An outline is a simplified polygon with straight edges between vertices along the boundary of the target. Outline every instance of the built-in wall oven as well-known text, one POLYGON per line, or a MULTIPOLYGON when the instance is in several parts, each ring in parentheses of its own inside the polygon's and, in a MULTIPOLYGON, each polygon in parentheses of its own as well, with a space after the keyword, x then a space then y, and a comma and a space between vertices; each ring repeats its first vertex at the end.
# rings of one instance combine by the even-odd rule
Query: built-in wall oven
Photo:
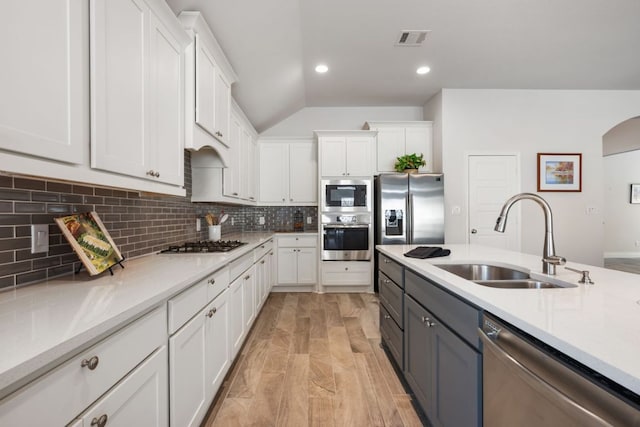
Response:
POLYGON ((321 180, 321 210, 324 212, 371 212, 371 180, 321 180))
POLYGON ((350 214, 340 213, 334 214, 325 212, 322 216, 322 260, 327 261, 362 261, 371 259, 371 247, 370 243, 371 235, 371 213, 348 213, 350 214))

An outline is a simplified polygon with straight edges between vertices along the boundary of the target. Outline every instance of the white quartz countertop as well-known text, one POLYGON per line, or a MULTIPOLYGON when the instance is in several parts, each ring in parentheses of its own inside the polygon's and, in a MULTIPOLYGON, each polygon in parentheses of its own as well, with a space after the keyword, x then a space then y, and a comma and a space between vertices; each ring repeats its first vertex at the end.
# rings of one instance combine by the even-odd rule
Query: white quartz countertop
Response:
POLYGON ((636 393, 640 395, 640 276, 567 261, 567 266, 582 270, 589 270, 594 285, 578 284, 579 274, 558 266, 556 276, 549 276, 541 273, 541 257, 476 245, 461 245, 441 245, 451 251, 451 256, 428 259, 416 259, 402 256, 417 245, 382 245, 377 247, 381 252, 419 274, 438 283, 455 294, 508 322, 636 393), (477 262, 528 270, 533 278, 549 281, 564 281, 577 286, 570 288, 528 289, 500 289, 487 287, 473 283, 433 265, 477 262))
POLYGON ((154 254, 124 261, 124 270, 115 265, 113 277, 107 272, 92 278, 84 271, 73 277, 67 276, 38 284, 0 293, 0 398, 69 357, 70 353, 83 349, 159 305, 205 276, 225 266, 233 260, 251 251, 260 244, 273 237, 273 233, 243 233, 223 237, 240 240, 248 244, 226 253, 184 254, 154 254))

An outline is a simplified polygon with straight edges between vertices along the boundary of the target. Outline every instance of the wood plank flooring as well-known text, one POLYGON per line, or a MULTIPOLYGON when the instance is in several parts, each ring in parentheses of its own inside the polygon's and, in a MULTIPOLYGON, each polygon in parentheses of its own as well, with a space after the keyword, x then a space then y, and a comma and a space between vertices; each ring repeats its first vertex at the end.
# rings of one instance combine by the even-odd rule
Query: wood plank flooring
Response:
POLYGON ((203 425, 209 427, 228 426, 324 426, 367 426, 419 426, 423 425, 380 344, 377 296, 370 294, 271 293, 222 388, 203 425))

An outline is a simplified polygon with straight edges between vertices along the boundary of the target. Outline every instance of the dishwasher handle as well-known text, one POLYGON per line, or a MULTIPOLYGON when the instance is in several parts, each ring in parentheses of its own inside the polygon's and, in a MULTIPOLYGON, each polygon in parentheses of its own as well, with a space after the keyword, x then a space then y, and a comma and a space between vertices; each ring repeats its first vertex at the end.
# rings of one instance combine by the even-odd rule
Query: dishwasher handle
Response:
MULTIPOLYGON (((609 426, 611 424, 592 412, 577 403, 526 366, 502 348, 499 341, 522 341, 507 330, 502 329, 488 334, 478 327, 479 334, 484 346, 485 353, 487 350, 530 387, 543 397, 542 401, 553 402, 558 407, 569 413, 575 413, 584 423, 584 425, 594 425, 609 426)), ((541 360, 545 363, 557 363, 532 346, 526 350, 530 352, 529 356, 536 359, 541 360)), ((570 375, 557 378, 557 382, 571 381, 570 375)), ((509 344, 519 345, 521 343, 513 342, 509 344)), ((522 344, 529 345, 523 342, 522 344)))

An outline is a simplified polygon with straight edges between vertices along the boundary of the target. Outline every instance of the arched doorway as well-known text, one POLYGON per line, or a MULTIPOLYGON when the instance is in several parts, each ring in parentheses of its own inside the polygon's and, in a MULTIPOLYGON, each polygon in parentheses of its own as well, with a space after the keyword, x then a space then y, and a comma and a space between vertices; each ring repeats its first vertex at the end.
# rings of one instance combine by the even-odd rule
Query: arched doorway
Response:
POLYGON ((603 136, 603 156, 605 185, 604 204, 604 266, 608 268, 636 273, 640 274, 640 203, 631 203, 630 192, 631 184, 640 184, 640 116, 623 121, 611 129, 603 136))

